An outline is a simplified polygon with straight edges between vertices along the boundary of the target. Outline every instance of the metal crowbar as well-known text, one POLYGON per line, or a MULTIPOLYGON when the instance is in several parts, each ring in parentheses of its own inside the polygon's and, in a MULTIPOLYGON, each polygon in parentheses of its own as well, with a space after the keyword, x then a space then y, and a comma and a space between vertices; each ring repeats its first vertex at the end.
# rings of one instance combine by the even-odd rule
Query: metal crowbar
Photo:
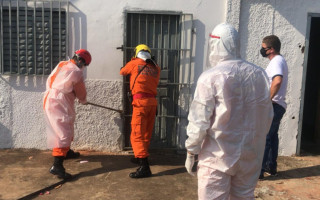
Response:
POLYGON ((89 102, 87 102, 87 104, 99 107, 107 109, 118 112, 121 114, 124 112, 121 110, 116 109, 104 106, 89 102))

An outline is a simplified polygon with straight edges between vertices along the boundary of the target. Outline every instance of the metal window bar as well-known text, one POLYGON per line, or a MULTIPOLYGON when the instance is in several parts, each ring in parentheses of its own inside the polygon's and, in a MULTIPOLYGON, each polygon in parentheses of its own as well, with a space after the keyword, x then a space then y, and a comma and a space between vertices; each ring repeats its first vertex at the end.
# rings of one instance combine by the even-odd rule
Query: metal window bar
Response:
MULTIPOLYGON (((161 14, 160 27, 160 35, 161 33, 160 37, 160 41, 159 39, 158 44, 159 42, 158 49, 159 47, 162 48, 162 40, 163 30, 162 26, 163 28, 162 23, 163 25, 162 21, 163 17, 161 14)), ((162 64, 162 52, 164 51, 160 51, 159 58, 160 62, 160 66, 164 66, 162 64)))
POLYGON ((146 15, 146 24, 145 22, 146 26, 146 37, 145 44, 149 43, 148 42, 148 15, 146 15))
POLYGON ((65 51, 65 55, 69 55, 69 48, 68 50, 69 45, 69 41, 67 36, 69 35, 69 27, 68 29, 69 25, 69 19, 68 21, 69 17, 69 1, 67 1, 67 6, 66 19, 65 17, 66 22, 65 31, 66 29, 65 38, 66 43, 65 46, 66 46, 65 49, 66 47, 65 51))
POLYGON ((0 74, 30 74, 39 75, 48 74, 52 71, 54 66, 58 61, 53 59, 53 57, 59 58, 59 61, 68 54, 68 48, 69 44, 68 37, 69 34, 68 25, 69 0, 9 0, 5 1, 1 0, 0 9, 0 46, 0 74), (53 13, 58 13, 59 22, 54 22, 53 13), (54 38, 53 32, 59 32, 58 40, 54 38), (54 2, 58 2, 60 5, 54 7, 54 2), (56 47, 53 46, 58 44, 58 52, 56 47), (58 30, 55 28, 58 24, 58 30))
POLYGON ((45 70, 45 45, 46 47, 45 40, 45 35, 46 37, 45 30, 45 18, 44 20, 45 16, 44 7, 44 2, 42 2, 42 46, 43 44, 42 53, 42 74, 44 74, 45 70))
POLYGON ((10 63, 10 73, 12 73, 12 25, 11 10, 11 0, 9 3, 9 53, 10 57, 9 55, 10 61, 9 61, 10 63))
POLYGON ((1 17, 0 21, 1 19, 1 25, 0 36, 1 38, 0 37, 1 43, 1 51, 0 49, 1 53, 1 69, 0 73, 4 71, 4 64, 3 55, 4 57, 3 50, 3 0, 1 0, 1 10, 0 8, 1 13, 0 14, 1 14, 0 19, 1 17))
POLYGON ((155 15, 153 15, 153 46, 151 47, 155 48, 155 25, 156 27, 155 15))
MULTIPOLYGON (((19 23, 20 19, 19 13, 19 9, 17 9, 17 14, 16 12, 17 18, 17 24, 16 22, 17 30, 17 66, 19 65, 20 61, 20 48, 19 50, 20 42, 20 31, 19 26, 20 28, 19 24, 20 25, 19 23)), ((19 1, 17 1, 17 8, 19 8, 19 1)), ((17 72, 20 73, 20 69, 18 66, 17 72)))
POLYGON ((33 12, 34 12, 33 17, 34 15, 33 22, 33 31, 34 39, 33 37, 34 42, 33 40, 34 45, 34 49, 33 53, 34 57, 33 59, 34 63, 34 73, 38 72, 37 71, 37 58, 36 51, 37 53, 36 45, 37 37, 36 39, 37 34, 36 27, 36 1, 34 1, 34 5, 33 9, 34 7, 33 12))
POLYGON ((61 60, 61 0, 59 0, 59 60, 61 60))
MULTIPOLYGON (((25 5, 25 67, 26 71, 25 74, 29 74, 28 63, 28 3, 26 0, 25 5)), ((21 74, 21 71, 20 72, 21 74)))
MULTIPOLYGON (((141 30, 141 22, 140 13, 138 16, 138 30, 140 30, 141 30)), ((140 44, 141 43, 140 32, 140 31, 138 33, 138 43, 140 44)))
POLYGON ((54 2, 50 1, 50 71, 54 70, 53 69, 53 37, 52 39, 53 35, 52 33, 53 31, 53 3, 54 2))

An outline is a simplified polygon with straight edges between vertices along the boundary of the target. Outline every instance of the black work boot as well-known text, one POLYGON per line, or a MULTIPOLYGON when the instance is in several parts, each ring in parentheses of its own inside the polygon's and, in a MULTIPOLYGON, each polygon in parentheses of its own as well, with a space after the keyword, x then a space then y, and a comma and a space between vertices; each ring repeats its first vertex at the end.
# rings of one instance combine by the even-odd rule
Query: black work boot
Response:
POLYGON ((138 158, 134 157, 132 157, 131 159, 130 157, 130 162, 135 164, 139 164, 138 158))
POLYGON ((55 175, 59 176, 57 177, 63 179, 68 179, 72 177, 71 174, 65 172, 65 168, 63 166, 64 157, 62 156, 55 156, 54 159, 54 161, 53 165, 50 169, 50 173, 54 175, 55 175))
POLYGON ((149 158, 137 158, 139 163, 139 168, 135 171, 137 172, 133 172, 129 174, 129 177, 134 178, 141 178, 150 177, 152 174, 149 166, 148 159, 149 158))
POLYGON ((72 159, 80 157, 80 153, 78 152, 74 152, 73 150, 69 149, 69 151, 68 151, 65 159, 72 159))

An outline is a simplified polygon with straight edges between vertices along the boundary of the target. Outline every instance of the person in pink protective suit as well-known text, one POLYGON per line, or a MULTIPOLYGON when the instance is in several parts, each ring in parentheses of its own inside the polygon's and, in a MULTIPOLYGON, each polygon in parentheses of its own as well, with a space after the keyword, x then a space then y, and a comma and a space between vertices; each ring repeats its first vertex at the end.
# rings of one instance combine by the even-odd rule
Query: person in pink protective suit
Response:
POLYGON ((53 149, 52 154, 54 161, 53 165, 50 169, 50 173, 56 175, 60 178, 66 179, 71 178, 70 174, 65 172, 65 168, 63 166, 63 162, 65 158, 72 158, 79 157, 80 154, 71 150, 70 146, 74 136, 74 131, 75 111, 74 104, 76 97, 81 104, 86 104, 86 90, 84 82, 83 72, 84 68, 90 64, 91 60, 91 55, 86 49, 81 49, 76 51, 72 59, 60 62, 48 77, 46 85, 46 91, 44 97, 43 107, 45 112, 47 123, 47 139, 48 147, 53 149))
POLYGON ((215 27, 209 38, 208 58, 211 68, 203 72, 198 80, 193 100, 190 109, 188 117, 189 123, 187 127, 187 133, 188 137, 185 143, 187 151, 187 158, 185 164, 186 170, 192 175, 196 174, 191 170, 195 162, 195 155, 198 155, 199 160, 197 173, 198 183, 198 198, 207 200, 218 199, 247 199, 254 199, 254 190, 257 183, 261 168, 266 137, 272 120, 273 114, 272 104, 270 98, 268 77, 262 68, 241 59, 240 56, 239 37, 237 31, 230 25, 222 23, 215 27))

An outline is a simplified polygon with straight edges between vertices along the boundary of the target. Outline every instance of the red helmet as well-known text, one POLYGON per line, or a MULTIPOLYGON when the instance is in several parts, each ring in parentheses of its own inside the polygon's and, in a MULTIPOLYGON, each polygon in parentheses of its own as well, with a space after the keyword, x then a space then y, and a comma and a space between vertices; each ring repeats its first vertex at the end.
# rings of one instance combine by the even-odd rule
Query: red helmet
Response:
POLYGON ((80 50, 75 51, 75 54, 79 57, 83 59, 84 59, 86 65, 89 65, 91 62, 91 55, 87 50, 83 49, 78 49, 80 50))

